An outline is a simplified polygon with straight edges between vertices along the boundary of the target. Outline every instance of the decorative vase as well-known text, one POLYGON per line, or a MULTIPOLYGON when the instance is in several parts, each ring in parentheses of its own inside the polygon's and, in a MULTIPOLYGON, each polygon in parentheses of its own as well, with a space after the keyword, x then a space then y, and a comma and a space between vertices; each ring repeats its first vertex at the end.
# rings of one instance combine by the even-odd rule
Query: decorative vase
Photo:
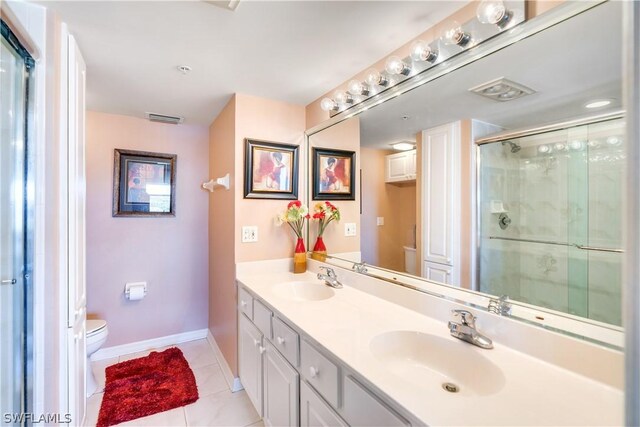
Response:
POLYGON ((295 248, 294 259, 294 273, 298 274, 299 273, 305 273, 307 268, 306 267, 306 251, 303 238, 298 238, 297 243, 295 248))
POLYGON ((318 236, 311 255, 311 258, 322 262, 326 261, 327 256, 327 252, 326 247, 323 241, 323 237, 322 236, 318 236))

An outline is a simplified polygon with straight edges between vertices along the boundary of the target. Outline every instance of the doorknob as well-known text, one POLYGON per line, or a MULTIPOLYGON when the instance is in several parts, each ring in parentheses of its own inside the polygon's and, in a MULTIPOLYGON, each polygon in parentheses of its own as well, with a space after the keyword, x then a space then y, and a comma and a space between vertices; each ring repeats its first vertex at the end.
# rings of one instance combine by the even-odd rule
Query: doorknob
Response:
POLYGON ((16 283, 17 282, 16 279, 7 279, 0 281, 1 286, 2 285, 11 285, 16 283))

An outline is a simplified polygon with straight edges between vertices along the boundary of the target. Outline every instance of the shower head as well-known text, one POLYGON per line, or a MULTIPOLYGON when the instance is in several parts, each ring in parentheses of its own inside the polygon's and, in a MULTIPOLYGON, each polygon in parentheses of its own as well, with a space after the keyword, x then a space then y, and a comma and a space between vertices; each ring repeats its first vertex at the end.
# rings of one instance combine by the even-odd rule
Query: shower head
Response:
POLYGON ((502 143, 503 147, 505 144, 509 144, 511 147, 511 153, 516 153, 520 151, 521 150, 521 146, 511 141, 503 141, 502 143))

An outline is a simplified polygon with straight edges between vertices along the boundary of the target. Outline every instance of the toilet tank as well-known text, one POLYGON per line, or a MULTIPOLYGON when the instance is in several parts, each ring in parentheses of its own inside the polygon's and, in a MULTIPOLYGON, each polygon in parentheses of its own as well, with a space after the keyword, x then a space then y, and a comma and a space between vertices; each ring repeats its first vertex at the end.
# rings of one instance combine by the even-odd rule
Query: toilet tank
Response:
POLYGON ((405 246, 404 247, 405 272, 406 272, 412 275, 417 275, 416 262, 416 248, 405 246))

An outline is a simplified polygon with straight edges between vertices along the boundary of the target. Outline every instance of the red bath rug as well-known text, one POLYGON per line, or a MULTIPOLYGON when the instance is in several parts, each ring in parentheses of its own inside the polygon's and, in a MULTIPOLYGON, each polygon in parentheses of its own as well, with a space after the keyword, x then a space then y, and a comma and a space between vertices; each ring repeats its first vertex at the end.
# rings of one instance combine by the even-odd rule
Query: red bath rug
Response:
POLYGON ((106 368, 106 382, 104 395, 99 414, 97 427, 105 427, 179 407, 195 402, 198 398, 198 392, 194 375, 180 349, 173 347, 161 352, 152 352, 148 356, 122 362, 106 368))

